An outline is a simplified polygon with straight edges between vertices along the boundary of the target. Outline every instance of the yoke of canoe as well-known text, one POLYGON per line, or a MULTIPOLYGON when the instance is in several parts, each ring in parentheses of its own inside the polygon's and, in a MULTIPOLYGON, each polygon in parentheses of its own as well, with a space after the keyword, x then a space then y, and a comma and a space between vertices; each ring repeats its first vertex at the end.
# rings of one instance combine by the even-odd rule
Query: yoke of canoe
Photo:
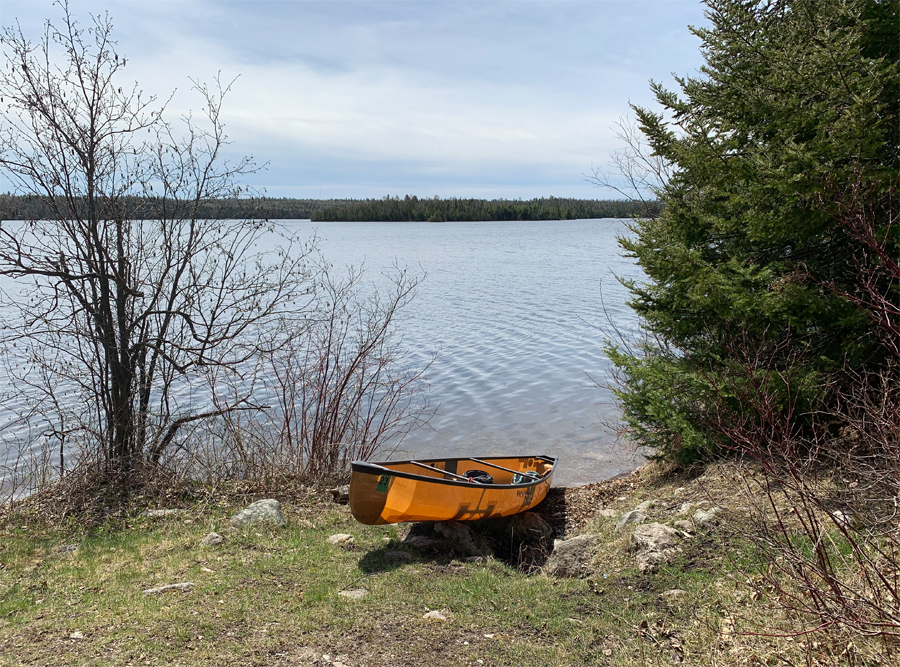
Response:
POLYGON ((384 462, 352 461, 349 501, 351 512, 360 523, 372 525, 419 521, 474 520, 512 515, 532 508, 544 499, 550 487, 557 458, 544 455, 424 459, 384 462), (471 471, 489 473, 494 483, 481 483, 466 474, 471 471))

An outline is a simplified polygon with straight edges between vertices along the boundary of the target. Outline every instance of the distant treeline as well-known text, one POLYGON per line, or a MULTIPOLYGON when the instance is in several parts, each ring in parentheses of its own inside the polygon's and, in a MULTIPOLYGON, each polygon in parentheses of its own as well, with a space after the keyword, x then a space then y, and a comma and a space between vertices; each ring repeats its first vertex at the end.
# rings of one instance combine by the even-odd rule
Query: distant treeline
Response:
MULTIPOLYGON (((658 215, 660 204, 610 200, 587 200, 550 197, 530 200, 434 198, 386 197, 379 199, 294 199, 288 198, 226 199, 202 203, 196 217, 210 219, 310 219, 314 221, 465 221, 500 220, 542 220, 645 217, 658 215)), ((45 200, 32 197, 0 194, 0 220, 51 219, 58 217, 45 200)), ((134 218, 156 218, 165 209, 171 209, 174 202, 134 197, 123 200, 121 214, 134 218)), ((60 211, 69 208, 60 202, 60 211)))
POLYGON ((659 205, 617 200, 588 200, 552 197, 527 200, 514 200, 498 199, 422 198, 408 195, 404 198, 394 197, 336 202, 315 212, 311 217, 315 221, 474 221, 501 220, 546 220, 604 218, 625 218, 637 216, 656 216, 659 211, 659 205))

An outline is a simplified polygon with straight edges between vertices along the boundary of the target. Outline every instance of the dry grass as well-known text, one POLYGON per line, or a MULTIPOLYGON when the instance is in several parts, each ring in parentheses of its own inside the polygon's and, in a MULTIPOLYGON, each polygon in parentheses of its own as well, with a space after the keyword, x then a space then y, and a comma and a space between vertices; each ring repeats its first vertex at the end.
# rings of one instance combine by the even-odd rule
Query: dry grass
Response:
POLYGON ((403 527, 365 527, 354 522, 345 507, 330 504, 312 490, 281 496, 289 523, 286 529, 231 529, 229 518, 238 507, 265 494, 210 495, 188 506, 188 514, 154 521, 134 513, 90 527, 35 523, 36 514, 20 513, 6 523, 0 540, 0 665, 270 665, 284 667, 341 663, 353 667, 368 665, 617 665, 887 665, 897 658, 887 647, 870 642, 838 645, 813 636, 778 637, 768 630, 793 622, 747 581, 767 572, 768 558, 746 538, 746 517, 753 513, 744 492, 754 471, 735 464, 724 464, 688 473, 652 465, 626 478, 557 492, 553 514, 565 513, 565 528, 586 527, 604 537, 591 580, 554 580, 540 574, 528 575, 497 561, 470 563, 412 553, 410 561, 391 561, 388 551, 402 550, 403 527), (650 520, 670 520, 684 502, 728 507, 725 525, 684 541, 678 560, 653 575, 638 573, 627 550, 628 532, 615 532, 613 519, 593 515, 604 506, 623 511, 651 498, 650 520), (195 584, 192 591, 144 595, 145 588, 186 580, 195 584), (353 534, 355 542, 346 549, 327 544, 326 538, 337 531, 353 534), (219 547, 199 547, 201 538, 213 529, 227 537, 219 547), (365 588, 367 596, 357 602, 337 595, 340 591, 365 588), (444 612, 446 622, 426 621, 422 616, 433 609, 444 612), (673 589, 685 591, 676 598, 661 594, 673 589), (59 548, 77 543, 75 552, 59 548))

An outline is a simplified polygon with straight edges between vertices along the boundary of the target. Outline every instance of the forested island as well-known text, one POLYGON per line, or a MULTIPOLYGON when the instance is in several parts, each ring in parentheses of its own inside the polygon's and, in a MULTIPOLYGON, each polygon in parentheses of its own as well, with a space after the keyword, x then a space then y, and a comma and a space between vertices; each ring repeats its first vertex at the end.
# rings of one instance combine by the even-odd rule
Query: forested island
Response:
POLYGON ((527 200, 456 198, 420 198, 408 195, 403 198, 387 197, 380 199, 353 200, 340 202, 336 201, 312 214, 313 221, 470 221, 553 220, 599 218, 625 218, 659 214, 660 204, 652 201, 649 206, 641 202, 622 200, 588 200, 550 197, 527 200))
MULTIPOLYGON (((639 202, 623 200, 590 200, 551 197, 525 200, 458 198, 423 198, 407 195, 403 198, 390 196, 379 199, 232 198, 202 202, 197 209, 199 216, 206 219, 226 219, 257 218, 277 220, 308 219, 315 221, 433 221, 546 220, 604 218, 655 217, 662 207, 658 202, 639 202)), ((0 220, 53 219, 57 217, 46 199, 0 193, 0 220)), ((129 197, 119 201, 126 217, 152 219, 158 217, 164 205, 171 208, 177 202, 165 202, 160 199, 129 197)))

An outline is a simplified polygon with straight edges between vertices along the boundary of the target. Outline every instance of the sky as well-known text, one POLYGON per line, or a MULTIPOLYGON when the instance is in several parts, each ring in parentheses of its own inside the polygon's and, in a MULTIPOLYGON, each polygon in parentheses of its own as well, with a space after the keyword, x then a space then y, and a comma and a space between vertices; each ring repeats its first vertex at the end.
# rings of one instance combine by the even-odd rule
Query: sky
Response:
MULTIPOLYGON (((615 125, 630 116, 630 103, 655 108, 648 82, 653 79, 676 88, 672 75, 696 75, 703 62, 698 40, 687 28, 706 24, 699 0, 462 1, 412 0, 357 2, 346 0, 69 0, 72 13, 86 24, 90 14, 110 13, 119 54, 129 59, 121 79, 165 99, 175 90, 166 112, 173 118, 200 106, 190 80, 234 82, 223 109, 232 156, 250 155, 265 168, 243 180, 273 197, 323 198, 403 196, 522 198, 542 197, 619 198, 613 191, 599 189, 585 178, 595 166, 606 170, 613 152, 622 147, 615 125)), ((0 0, 0 25, 19 24, 26 35, 39 38, 44 20, 60 18, 60 9, 49 0, 0 0)))

